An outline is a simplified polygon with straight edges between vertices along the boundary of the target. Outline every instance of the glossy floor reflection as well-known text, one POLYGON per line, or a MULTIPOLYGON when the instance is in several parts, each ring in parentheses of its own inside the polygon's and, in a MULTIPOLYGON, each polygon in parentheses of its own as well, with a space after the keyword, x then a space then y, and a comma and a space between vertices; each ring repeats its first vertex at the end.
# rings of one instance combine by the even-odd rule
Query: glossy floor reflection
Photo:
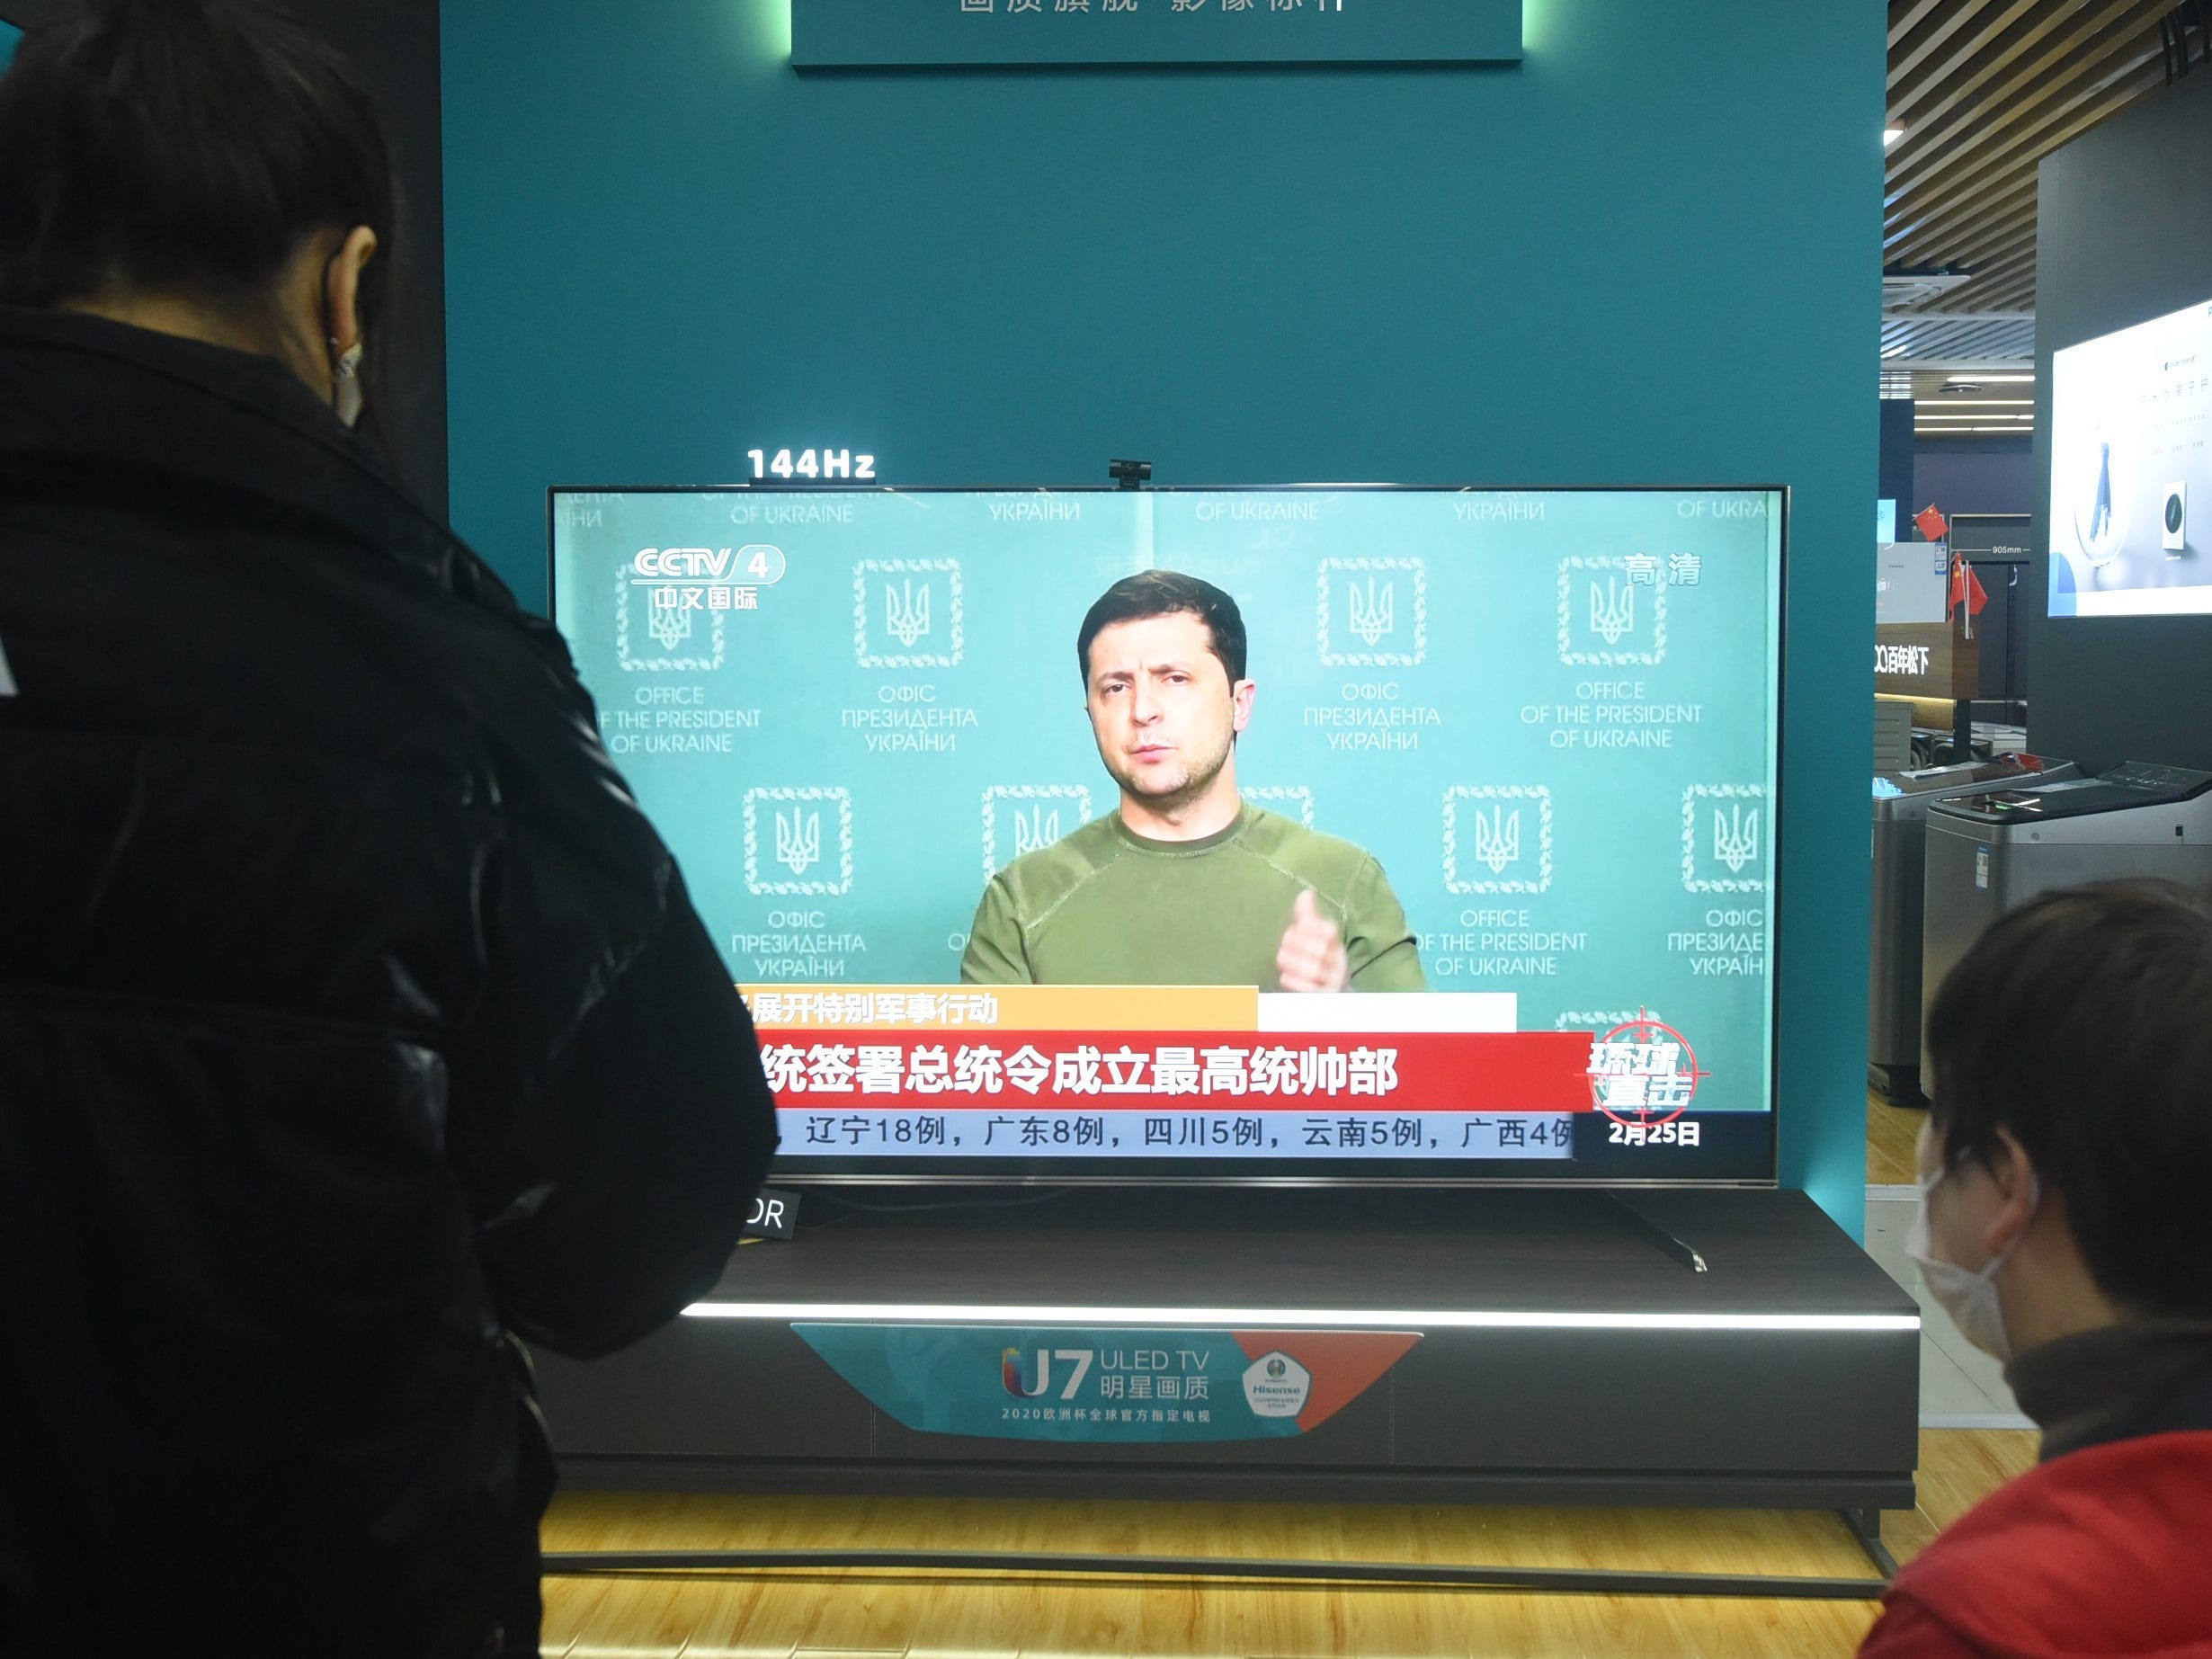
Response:
MULTIPOLYGON (((548 1580, 545 1652, 590 1659, 919 1655, 1187 1655, 1225 1659, 1352 1659, 1352 1655, 1848 1655, 1875 1616, 1871 1603, 1511 1593, 1119 1579, 1092 1580, 843 1573, 799 1575, 702 1574, 548 1580)), ((581 1494, 559 1498, 544 1530, 548 1549, 949 1548, 1269 1556, 1846 1576, 1868 1574, 1866 1559, 1833 1516, 1800 1512, 847 1499, 581 1494)), ((2031 1433, 1923 1433, 1920 1509, 1886 1519, 1884 1540, 1902 1560, 2036 1454, 2031 1433)))

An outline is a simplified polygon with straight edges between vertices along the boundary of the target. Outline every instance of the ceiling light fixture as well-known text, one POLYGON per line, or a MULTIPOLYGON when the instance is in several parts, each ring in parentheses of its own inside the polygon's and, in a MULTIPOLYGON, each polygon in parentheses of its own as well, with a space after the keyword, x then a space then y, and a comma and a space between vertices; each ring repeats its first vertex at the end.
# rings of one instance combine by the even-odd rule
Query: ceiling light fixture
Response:
POLYGON ((1890 147, 1904 136, 1904 129, 1896 127, 1885 128, 1883 138, 1885 151, 1890 147))

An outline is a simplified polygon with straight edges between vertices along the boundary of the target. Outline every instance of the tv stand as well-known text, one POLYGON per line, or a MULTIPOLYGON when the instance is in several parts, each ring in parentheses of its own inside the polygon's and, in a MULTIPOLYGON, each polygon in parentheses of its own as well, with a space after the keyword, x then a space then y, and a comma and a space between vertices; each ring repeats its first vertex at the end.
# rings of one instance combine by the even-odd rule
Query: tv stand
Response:
POLYGON ((1604 1195, 1608 1201, 1637 1228, 1654 1246, 1682 1266, 1695 1272, 1704 1273, 1709 1271, 1707 1262, 1694 1247, 1651 1217, 1634 1196, 1618 1190, 1608 1190, 1604 1195))
MULTIPOLYGON (((1818 1508, 1851 1513, 1861 1538, 1874 1537, 1881 1510, 1913 1504, 1920 1322, 1914 1302, 1802 1193, 1770 1189, 1641 1189, 1629 1191, 1077 1189, 1048 1202, 1004 1209, 1005 1191, 903 1195, 945 1208, 886 1214, 809 1193, 798 1241, 744 1248, 693 1316, 590 1368, 546 1355, 540 1371, 545 1413, 571 1483, 653 1489, 1456 1503, 1530 1502, 1818 1508), (1271 1438, 1098 1440, 1080 1423, 1044 1437, 995 1422, 1034 1388, 1038 1349, 1106 1350, 1148 1331, 1157 1350, 1249 1339, 1262 1354, 1311 1340, 1353 1349, 1395 1336, 1398 1350, 1319 1420, 1271 1438), (847 1346, 904 1344, 881 1372, 926 1397, 877 1400, 831 1361, 830 1327, 847 1346)), ((1245 1398, 1215 1365, 1214 1397, 1245 1398)), ((901 1195, 860 1191, 857 1202, 888 1206, 901 1195)))

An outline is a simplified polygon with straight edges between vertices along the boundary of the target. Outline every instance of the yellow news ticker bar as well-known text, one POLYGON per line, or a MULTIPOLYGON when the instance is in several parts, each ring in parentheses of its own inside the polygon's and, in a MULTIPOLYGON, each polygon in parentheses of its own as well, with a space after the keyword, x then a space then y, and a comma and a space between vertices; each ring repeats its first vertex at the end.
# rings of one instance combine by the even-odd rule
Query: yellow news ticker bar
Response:
POLYGON ((1253 986, 1149 986, 841 985, 832 988, 818 984, 737 986, 757 1025, 774 1030, 1152 1031, 1155 1030, 1257 1031, 1259 992, 1253 986))

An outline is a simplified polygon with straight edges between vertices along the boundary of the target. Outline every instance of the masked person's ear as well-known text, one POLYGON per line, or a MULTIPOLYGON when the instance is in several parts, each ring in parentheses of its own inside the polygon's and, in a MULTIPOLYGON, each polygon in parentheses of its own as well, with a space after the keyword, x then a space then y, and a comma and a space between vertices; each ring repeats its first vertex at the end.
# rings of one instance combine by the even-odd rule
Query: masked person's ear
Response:
POLYGON ((350 428, 358 424, 364 402, 361 366, 365 350, 360 318, 361 275, 378 249, 378 238, 370 227, 359 225, 350 231, 325 266, 322 284, 326 343, 329 353, 333 406, 341 421, 350 428))

